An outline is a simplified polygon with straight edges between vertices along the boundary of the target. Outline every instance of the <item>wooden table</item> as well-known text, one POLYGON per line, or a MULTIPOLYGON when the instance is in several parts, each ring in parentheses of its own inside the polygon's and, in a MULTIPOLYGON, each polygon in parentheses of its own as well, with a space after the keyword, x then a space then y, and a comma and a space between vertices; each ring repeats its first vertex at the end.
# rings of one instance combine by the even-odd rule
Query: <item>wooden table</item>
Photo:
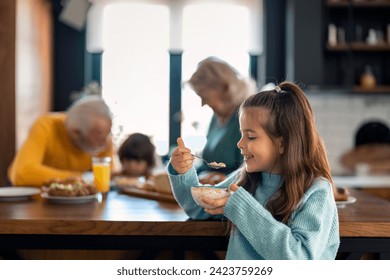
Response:
MULTIPOLYGON (((55 204, 42 200, 39 196, 27 201, 13 202, 0 202, 0 250, 29 249, 63 249, 156 250, 175 250, 179 251, 188 250, 226 250, 228 238, 226 232, 227 221, 191 221, 184 212, 177 204, 132 197, 112 190, 106 199, 101 199, 83 204, 55 204)), ((350 252, 349 257, 355 257, 358 253, 369 252, 380 253, 382 258, 388 258, 390 254, 390 203, 358 190, 351 190, 351 194, 357 198, 356 202, 339 209, 341 244, 340 253, 350 252)))
MULTIPOLYGON (((147 251, 170 250, 176 252, 176 257, 181 259, 183 250, 209 251, 208 244, 212 244, 214 250, 226 250, 227 242, 227 222, 203 221, 191 221, 178 204, 134 197, 112 190, 105 199, 100 198, 94 201, 83 204, 58 204, 43 200, 40 196, 35 196, 32 200, 16 202, 0 202, 0 251, 19 249, 74 249, 141 250, 147 251)), ((149 258, 148 252, 145 257, 149 258)))
POLYGON ((363 253, 377 253, 379 259, 390 259, 390 202, 360 190, 350 190, 351 195, 356 197, 357 201, 353 204, 346 205, 344 208, 339 208, 339 221, 341 242, 339 252, 349 252, 346 258, 351 259, 359 258, 363 253))

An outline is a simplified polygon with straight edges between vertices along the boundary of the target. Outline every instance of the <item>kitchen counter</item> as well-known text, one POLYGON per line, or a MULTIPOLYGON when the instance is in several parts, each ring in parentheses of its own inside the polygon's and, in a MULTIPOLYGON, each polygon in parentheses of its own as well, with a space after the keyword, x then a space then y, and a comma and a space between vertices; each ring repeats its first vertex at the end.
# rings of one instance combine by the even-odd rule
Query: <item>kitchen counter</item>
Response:
POLYGON ((360 188, 390 188, 390 175, 351 175, 349 176, 333 176, 334 183, 336 187, 360 188))

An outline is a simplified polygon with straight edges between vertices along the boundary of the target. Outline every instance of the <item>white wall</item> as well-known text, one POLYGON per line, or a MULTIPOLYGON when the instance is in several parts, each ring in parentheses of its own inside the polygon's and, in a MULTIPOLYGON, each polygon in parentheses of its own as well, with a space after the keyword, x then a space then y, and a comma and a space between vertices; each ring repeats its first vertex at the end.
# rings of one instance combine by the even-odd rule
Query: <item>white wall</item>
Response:
POLYGON ((308 97, 311 103, 314 113, 318 130, 325 142, 333 174, 340 174, 346 172, 339 163, 339 159, 342 153, 354 146, 354 141, 355 135, 359 127, 368 120, 380 120, 390 127, 390 94, 353 94, 329 92, 324 91, 322 92, 308 92, 308 97))
POLYGON ((51 4, 44 0, 25 1, 19 0, 17 1, 16 36, 16 148, 18 149, 25 140, 32 125, 36 118, 49 111, 51 107, 52 85, 52 58, 52 31, 51 4))

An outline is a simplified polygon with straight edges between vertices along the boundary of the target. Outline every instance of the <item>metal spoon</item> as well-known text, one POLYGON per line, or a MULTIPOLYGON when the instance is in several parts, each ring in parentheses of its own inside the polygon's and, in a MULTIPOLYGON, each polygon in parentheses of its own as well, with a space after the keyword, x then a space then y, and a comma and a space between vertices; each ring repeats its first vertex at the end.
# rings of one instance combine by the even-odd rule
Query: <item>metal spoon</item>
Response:
POLYGON ((216 169, 225 168, 226 166, 226 164, 222 162, 218 163, 216 162, 212 162, 210 163, 206 161, 206 160, 199 156, 194 154, 192 154, 193 156, 198 158, 202 160, 211 168, 216 169))

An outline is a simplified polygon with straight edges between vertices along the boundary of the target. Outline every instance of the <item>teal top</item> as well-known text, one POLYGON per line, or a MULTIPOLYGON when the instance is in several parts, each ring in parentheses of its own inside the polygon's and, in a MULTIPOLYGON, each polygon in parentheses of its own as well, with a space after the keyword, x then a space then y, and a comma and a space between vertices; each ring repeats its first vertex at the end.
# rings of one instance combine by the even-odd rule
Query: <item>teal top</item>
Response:
MULTIPOLYGON (((235 226, 230 235, 226 258, 235 260, 266 259, 272 260, 293 259, 335 259, 340 244, 338 214, 330 182, 323 178, 317 178, 306 192, 302 200, 288 222, 284 224, 275 219, 264 206, 269 199, 281 185, 282 177, 278 175, 262 172, 262 181, 253 195, 241 187, 231 195, 224 208, 224 216, 230 220, 235 226)), ((213 216, 207 213, 193 201, 190 190, 191 186, 200 185, 194 167, 184 174, 178 174, 169 163, 168 171, 171 184, 174 195, 179 204, 192 219, 222 219, 221 215, 213 216)), ((215 187, 228 187, 235 179, 238 172, 234 172, 224 181, 220 183, 215 187)))
MULTIPOLYGON (((202 153, 202 157, 209 162, 222 162, 226 164, 226 168, 218 169, 218 172, 228 174, 239 168, 243 160, 243 158, 237 146, 237 144, 241 137, 239 126, 238 112, 235 112, 227 123, 224 124, 220 124, 215 114, 213 116, 208 131, 206 144, 202 153)), ((198 174, 203 171, 216 171, 212 169, 203 162, 197 169, 198 174)))

